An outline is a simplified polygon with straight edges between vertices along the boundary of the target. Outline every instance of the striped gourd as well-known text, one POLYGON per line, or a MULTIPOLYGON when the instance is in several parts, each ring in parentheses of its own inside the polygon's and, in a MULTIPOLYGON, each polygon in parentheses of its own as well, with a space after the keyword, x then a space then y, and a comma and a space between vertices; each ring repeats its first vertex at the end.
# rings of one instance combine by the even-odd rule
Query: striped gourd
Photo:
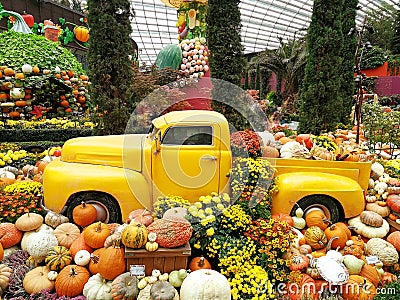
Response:
POLYGON ((308 228, 307 228, 304 235, 307 244, 308 244, 314 249, 320 249, 324 248, 327 243, 327 238, 323 230, 320 228, 316 226, 312 226, 308 228))
POLYGON ((72 257, 70 252, 66 247, 62 246, 54 246, 49 250, 47 255, 45 259, 45 264, 51 269, 49 270, 59 271, 72 262, 72 257))
POLYGON ((151 224, 147 227, 149 233, 153 232, 157 235, 156 241, 161 247, 168 248, 172 248, 182 246, 188 242, 192 235, 193 228, 189 221, 181 217, 169 217, 167 218, 157 219, 151 224))
POLYGON ((121 234, 121 241, 125 246, 136 249, 141 248, 146 244, 147 240, 148 233, 147 229, 145 225, 139 223, 133 222, 124 228, 121 234))

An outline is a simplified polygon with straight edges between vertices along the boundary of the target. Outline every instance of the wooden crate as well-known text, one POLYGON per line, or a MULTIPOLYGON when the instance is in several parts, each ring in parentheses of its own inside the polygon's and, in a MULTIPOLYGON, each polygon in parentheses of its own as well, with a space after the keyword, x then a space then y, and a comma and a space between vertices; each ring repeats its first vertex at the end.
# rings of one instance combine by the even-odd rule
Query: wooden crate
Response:
POLYGON ((162 273, 169 272, 179 269, 187 269, 188 259, 191 254, 191 248, 188 242, 184 246, 175 248, 158 248, 155 252, 150 252, 144 249, 134 249, 126 247, 125 248, 126 269, 129 271, 131 265, 145 265, 145 271, 147 276, 151 275, 151 271, 154 269, 159 269, 162 273))

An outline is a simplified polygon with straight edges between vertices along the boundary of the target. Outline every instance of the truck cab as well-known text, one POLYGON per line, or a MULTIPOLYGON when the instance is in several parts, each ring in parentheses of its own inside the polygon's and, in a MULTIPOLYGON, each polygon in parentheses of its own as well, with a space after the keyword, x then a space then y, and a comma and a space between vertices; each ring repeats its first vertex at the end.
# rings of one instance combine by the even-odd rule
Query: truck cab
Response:
MULTIPOLYGON (((215 193, 229 192, 229 174, 232 162, 229 125, 224 116, 216 112, 192 110, 170 112, 153 120, 149 134, 131 134, 107 136, 96 136, 71 139, 64 144, 61 157, 51 162, 45 169, 43 176, 44 204, 47 208, 64 214, 71 218, 73 209, 82 202, 92 203, 98 211, 98 219, 107 222, 120 222, 126 219, 132 210, 145 207, 151 210, 153 203, 160 195, 177 195, 191 201, 197 201, 200 196, 215 193)), ((307 212, 316 209, 321 210, 333 221, 358 215, 364 208, 364 196, 367 189, 371 163, 276 158, 269 159, 276 172, 279 192, 274 195, 272 201, 272 212, 293 213, 299 205, 307 212)))

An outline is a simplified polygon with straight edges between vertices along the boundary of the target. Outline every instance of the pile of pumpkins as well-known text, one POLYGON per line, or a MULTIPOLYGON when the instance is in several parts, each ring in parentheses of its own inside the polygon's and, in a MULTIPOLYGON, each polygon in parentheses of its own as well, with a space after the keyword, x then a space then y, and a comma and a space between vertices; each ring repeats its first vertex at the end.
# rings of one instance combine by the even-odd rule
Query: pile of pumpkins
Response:
MULTIPOLYGON (((135 299, 147 300, 154 299, 203 299, 199 295, 208 293, 203 290, 221 295, 220 299, 230 299, 230 285, 225 277, 204 264, 204 258, 191 262, 192 272, 182 269, 163 274, 158 270, 152 270, 151 276, 135 276, 126 270, 125 247, 136 248, 144 248, 150 251, 156 251, 159 246, 169 248, 178 247, 187 243, 192 234, 192 225, 179 215, 177 209, 167 211, 163 218, 154 220, 150 211, 143 209, 132 211, 124 224, 107 224, 97 220, 97 209, 89 203, 82 203, 73 210, 73 223, 67 217, 48 210, 45 216, 35 213, 27 213, 20 216, 15 223, 0 223, 0 260, 16 251, 25 251, 30 255, 26 262, 32 268, 21 279, 26 294, 38 293, 46 289, 56 293, 58 297, 75 297, 83 294, 88 300, 135 299)), ((0 264, 0 296, 8 287, 13 270, 7 264, 0 264)))
MULTIPOLYGON (((371 160, 373 155, 369 153, 362 147, 356 143, 356 139, 355 130, 338 130, 338 131, 321 135, 322 136, 313 136, 310 134, 300 134, 291 136, 287 136, 283 131, 275 132, 268 140, 264 141, 263 156, 267 157, 282 158, 315 159, 320 160, 327 160, 350 161, 354 162, 361 161, 367 161, 371 160), (325 141, 325 143, 318 143, 318 140, 325 141), (347 132, 346 136, 343 132, 347 132)), ((362 135, 359 140, 364 141, 362 135)))
MULTIPOLYGON (((390 178, 376 162, 371 173, 370 188, 375 192, 369 191, 370 197, 373 193, 376 199, 367 200, 365 210, 358 216, 350 219, 346 222, 331 223, 323 212, 319 210, 311 210, 305 217, 302 208, 296 209, 296 216, 291 216, 284 214, 273 215, 274 218, 288 222, 297 234, 296 242, 292 246, 286 257, 291 263, 289 268, 293 271, 300 271, 305 275, 302 284, 312 284, 316 286, 318 292, 320 288, 327 288, 338 283, 331 283, 323 267, 330 266, 331 273, 335 269, 341 271, 342 298, 347 299, 370 299, 377 294, 377 288, 397 280, 396 276, 388 271, 392 268, 397 268, 399 263, 400 241, 400 231, 392 231, 385 218, 393 214, 392 207, 397 211, 397 204, 400 209, 400 197, 398 189, 381 189, 380 182, 386 182, 387 187, 400 186, 398 179, 390 178), (367 289, 353 289, 348 287, 355 285, 362 285, 367 283, 367 289)), ((292 300, 301 295, 301 292, 295 295, 291 295, 292 300)))
POLYGON ((26 77, 32 77, 47 76, 49 79, 52 75, 58 80, 70 88, 72 92, 68 93, 64 91, 60 93, 58 103, 54 103, 56 112, 71 113, 73 109, 80 108, 85 109, 87 105, 87 86, 90 84, 88 76, 83 74, 77 75, 71 70, 62 70, 58 67, 55 67, 54 70, 46 69, 41 70, 36 66, 32 66, 28 64, 24 64, 19 71, 9 66, 0 66, 0 103, 3 115, 7 115, 12 119, 18 119, 23 116, 28 119, 35 114, 37 115, 47 111, 50 108, 45 108, 42 103, 36 103, 36 107, 41 107, 42 111, 38 112, 33 110, 32 103, 35 99, 34 89, 25 83, 26 77), (32 114, 25 114, 28 113, 32 112, 32 114))

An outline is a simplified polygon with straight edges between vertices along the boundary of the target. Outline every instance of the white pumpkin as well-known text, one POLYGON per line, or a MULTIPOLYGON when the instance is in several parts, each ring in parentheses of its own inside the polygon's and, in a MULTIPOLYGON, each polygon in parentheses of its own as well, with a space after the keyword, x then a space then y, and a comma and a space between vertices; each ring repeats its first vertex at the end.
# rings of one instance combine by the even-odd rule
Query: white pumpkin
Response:
POLYGON ((359 216, 349 220, 348 223, 349 225, 354 227, 354 230, 356 233, 368 238, 380 238, 385 237, 388 233, 390 229, 390 227, 388 223, 385 219, 383 219, 383 223, 381 227, 373 227, 365 224, 361 222, 361 221, 359 216))
POLYGON ((111 284, 112 282, 111 281, 107 281, 98 273, 89 278, 88 282, 84 285, 83 294, 86 298, 88 300, 99 300, 97 299, 106 300, 112 300, 111 284))
POLYGON ((21 68, 23 73, 28 74, 32 73, 33 69, 31 65, 27 64, 24 64, 21 68))
POLYGON ((58 245, 58 242, 55 236, 54 237, 53 229, 45 224, 43 224, 38 231, 30 236, 27 245, 27 251, 33 258, 37 263, 41 263, 46 257, 49 250, 53 247, 58 245))
POLYGON ((194 300, 192 299, 201 300, 213 299, 216 300, 231 300, 231 291, 229 283, 226 277, 220 273, 214 270, 206 269, 201 269, 193 272, 188 275, 184 280, 180 289, 180 299, 183 300, 194 300))
POLYGON ((383 239, 379 238, 372 238, 366 243, 367 255, 376 255, 383 264, 385 266, 391 266, 397 263, 399 259, 399 255, 395 247, 391 244, 383 239))
POLYGON ((20 99, 24 98, 25 94, 24 88, 19 88, 15 87, 10 90, 10 99, 17 100, 15 99, 20 99))
POLYGON ((74 261, 75 263, 80 266, 85 266, 90 263, 91 256, 90 252, 89 252, 86 250, 80 250, 75 254, 74 261))

